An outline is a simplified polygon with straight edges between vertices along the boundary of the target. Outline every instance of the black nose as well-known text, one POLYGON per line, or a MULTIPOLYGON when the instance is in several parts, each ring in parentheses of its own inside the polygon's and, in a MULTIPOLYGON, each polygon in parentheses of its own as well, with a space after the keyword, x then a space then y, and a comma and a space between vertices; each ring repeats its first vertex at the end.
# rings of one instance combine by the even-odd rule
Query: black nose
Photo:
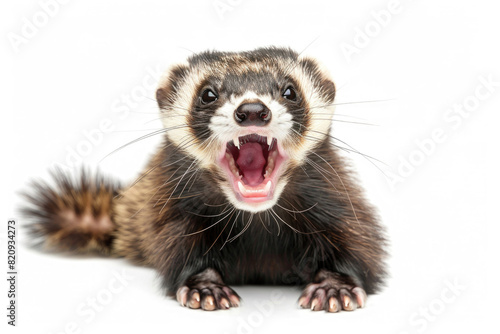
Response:
POLYGON ((253 125, 258 126, 263 126, 267 124, 271 119, 271 111, 264 105, 260 103, 244 103, 237 108, 234 113, 234 117, 237 123, 241 126, 249 126, 253 125))

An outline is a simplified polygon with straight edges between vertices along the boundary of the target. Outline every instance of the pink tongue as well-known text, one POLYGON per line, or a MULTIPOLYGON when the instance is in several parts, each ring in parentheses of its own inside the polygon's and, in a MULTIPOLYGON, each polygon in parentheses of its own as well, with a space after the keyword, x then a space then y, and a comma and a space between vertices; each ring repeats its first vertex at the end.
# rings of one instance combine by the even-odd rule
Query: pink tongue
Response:
POLYGON ((257 143, 247 143, 242 145, 239 152, 239 156, 236 162, 238 165, 243 175, 243 182, 251 186, 256 186, 262 183, 263 179, 263 170, 267 161, 264 157, 261 144, 257 143))

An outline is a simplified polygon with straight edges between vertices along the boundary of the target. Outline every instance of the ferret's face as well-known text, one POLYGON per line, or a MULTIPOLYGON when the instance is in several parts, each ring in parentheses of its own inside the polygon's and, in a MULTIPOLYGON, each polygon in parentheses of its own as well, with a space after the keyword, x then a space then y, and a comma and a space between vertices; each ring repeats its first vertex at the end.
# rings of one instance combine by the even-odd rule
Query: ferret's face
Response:
POLYGON ((191 57, 186 64, 173 67, 163 81, 157 92, 157 98, 169 139, 188 154, 196 159, 194 168, 204 168, 212 172, 220 189, 236 208, 253 212, 263 211, 274 206, 287 184, 289 171, 304 164, 307 155, 329 134, 335 93, 334 84, 313 59, 300 57, 292 50, 271 48, 239 53, 206 52, 191 57))

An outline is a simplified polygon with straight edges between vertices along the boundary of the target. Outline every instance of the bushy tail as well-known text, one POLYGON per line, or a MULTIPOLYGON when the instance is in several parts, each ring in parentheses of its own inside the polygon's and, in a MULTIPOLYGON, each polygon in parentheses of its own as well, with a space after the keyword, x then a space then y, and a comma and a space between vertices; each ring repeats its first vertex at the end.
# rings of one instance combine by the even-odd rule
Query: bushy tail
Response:
POLYGON ((79 175, 73 179, 65 174, 60 170, 55 170, 52 174, 54 181, 54 185, 36 181, 32 183, 32 189, 22 194, 27 201, 23 206, 22 212, 30 221, 29 229, 32 235, 38 243, 51 250, 70 251, 81 253, 96 252, 110 255, 113 236, 116 226, 113 221, 113 198, 118 195, 119 185, 103 178, 102 176, 91 174, 82 170, 79 175))

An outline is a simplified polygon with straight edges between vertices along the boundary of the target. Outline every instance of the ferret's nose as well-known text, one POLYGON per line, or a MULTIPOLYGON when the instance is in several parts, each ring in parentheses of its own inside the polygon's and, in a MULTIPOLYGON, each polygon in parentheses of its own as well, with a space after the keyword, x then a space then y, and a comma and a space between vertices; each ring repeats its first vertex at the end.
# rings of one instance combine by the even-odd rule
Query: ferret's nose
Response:
POLYGON ((259 126, 263 126, 269 123, 271 119, 271 112, 264 104, 260 103, 244 103, 237 108, 234 113, 234 117, 237 123, 241 126, 252 126, 250 125, 259 126))

